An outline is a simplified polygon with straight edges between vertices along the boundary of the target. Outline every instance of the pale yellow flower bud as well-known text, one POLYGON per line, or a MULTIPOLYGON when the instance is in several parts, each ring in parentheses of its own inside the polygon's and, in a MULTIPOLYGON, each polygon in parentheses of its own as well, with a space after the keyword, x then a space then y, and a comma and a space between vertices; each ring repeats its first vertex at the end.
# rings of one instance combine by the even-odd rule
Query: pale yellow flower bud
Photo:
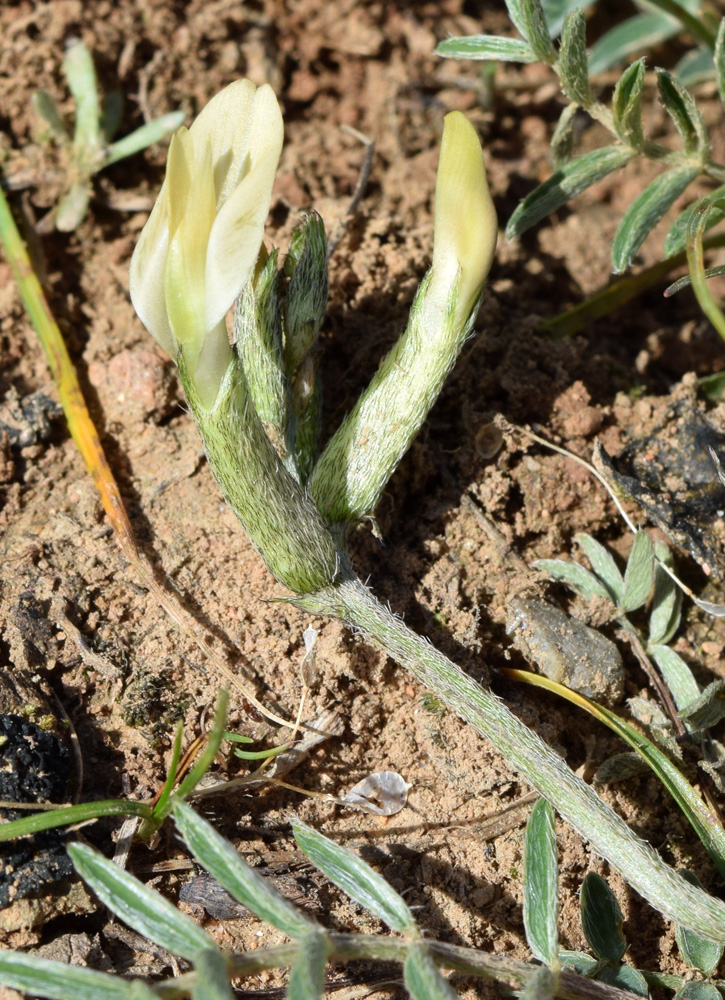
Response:
POLYGON ((189 129, 181 128, 172 139, 164 184, 131 260, 131 297, 138 315, 162 347, 175 359, 183 352, 186 370, 203 405, 211 408, 232 355, 225 327, 225 315, 252 274, 261 248, 274 178, 283 142, 283 123, 276 97, 268 85, 257 88, 250 80, 237 80, 210 100, 189 129))
POLYGON ((461 112, 453 111, 445 116, 435 191, 434 243, 431 282, 426 296, 428 307, 446 309, 451 291, 459 274, 454 327, 465 324, 480 295, 494 256, 498 232, 497 216, 488 188, 482 148, 474 127, 461 112))

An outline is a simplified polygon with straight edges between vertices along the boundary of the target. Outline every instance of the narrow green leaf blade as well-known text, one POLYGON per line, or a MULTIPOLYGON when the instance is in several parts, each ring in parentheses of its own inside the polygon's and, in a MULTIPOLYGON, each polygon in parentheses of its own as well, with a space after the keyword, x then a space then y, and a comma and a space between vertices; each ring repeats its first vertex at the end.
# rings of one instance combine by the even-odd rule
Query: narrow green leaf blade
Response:
POLYGON ((459 60, 493 60, 522 63, 533 63, 539 59, 524 40, 486 35, 474 36, 449 38, 440 42, 435 49, 436 55, 459 60))
POLYGON ((665 644, 670 641, 679 627, 682 598, 682 593, 666 571, 658 562, 655 567, 655 585, 649 621, 648 636, 648 642, 652 644, 665 644))
POLYGON ((11 951, 0 951, 0 984, 37 996, 54 1000, 133 1000, 135 983, 112 975, 40 958, 34 955, 11 951))
POLYGON ((625 953, 627 945, 622 932, 622 914, 616 899, 606 882, 597 873, 589 871, 586 876, 582 885, 580 900, 582 928, 587 940, 597 957, 604 962, 619 963, 625 953))
POLYGON ((31 101, 34 108, 50 128, 51 133, 56 141, 64 145, 69 141, 70 137, 55 99, 49 92, 43 89, 39 89, 32 94, 31 101))
POLYGON ((699 173, 699 168, 684 167, 669 170, 655 178, 635 200, 625 214, 618 227, 613 246, 612 260, 615 273, 621 273, 629 266, 641 245, 663 216, 699 173))
POLYGON ((587 153, 569 162, 538 187, 519 204, 508 223, 505 234, 509 240, 521 234, 583 191, 614 171, 625 165, 633 155, 631 151, 621 146, 608 146, 587 153))
POLYGON ((645 604, 653 588, 655 563, 654 558, 654 545, 645 531, 638 531, 635 536, 633 546, 626 567, 624 579, 624 590, 621 606, 625 612, 631 612, 645 604))
POLYGON ((648 647, 648 651, 659 668, 672 695, 678 711, 682 711, 697 700, 700 695, 700 688, 689 667, 679 654, 668 646, 656 644, 648 647))
POLYGON ((223 954, 216 949, 207 949, 197 954, 194 963, 196 975, 196 981, 191 996, 193 1000, 234 1000, 234 996, 229 979, 226 960, 223 954))
POLYGON ((328 953, 327 944, 327 937, 321 929, 308 932, 299 942, 299 951, 298 956, 291 970, 287 994, 288 1000, 320 1000, 324 995, 325 971, 328 953))
POLYGON ((692 87, 716 79, 716 69, 713 52, 705 48, 691 50, 684 54, 674 67, 673 73, 684 87, 692 87))
POLYGON ((627 68, 617 83, 612 100, 612 108, 614 125, 618 135, 623 142, 637 149, 641 149, 645 141, 642 126, 642 94, 645 72, 645 59, 639 59, 627 68))
POLYGON ((550 36, 541 0, 521 0, 521 9, 526 29, 525 36, 532 50, 540 61, 548 63, 554 62, 556 58, 556 52, 550 36))
POLYGON ((574 125, 579 108, 576 103, 569 103, 564 108, 560 116, 550 142, 552 162, 557 171, 572 160, 575 138, 575 132, 574 125))
MULTIPOLYGON (((686 245, 688 228, 694 212, 700 203, 699 199, 693 203, 679 215, 668 232, 664 246, 665 256, 669 257, 681 252, 685 249, 686 245)), ((719 223, 725 216, 725 184, 711 191, 707 198, 713 203, 706 220, 705 231, 709 230, 719 223)))
POLYGON ((567 97, 583 107, 588 107, 593 99, 589 78, 588 57, 586 47, 586 21, 584 13, 581 9, 576 9, 567 16, 563 26, 559 59, 559 70, 562 88, 567 97))
POLYGON ((215 947, 214 942, 202 929, 158 893, 146 887, 142 883, 96 851, 85 845, 76 843, 69 846, 68 850, 76 870, 106 906, 134 930, 175 954, 193 961, 199 951, 215 947))
POLYGON ((542 4, 550 37, 555 38, 560 35, 565 18, 572 11, 579 8, 584 9, 590 5, 590 0, 542 0, 542 4))
POLYGON ((438 969, 425 945, 418 940, 410 945, 407 958, 404 965, 404 980, 407 991, 413 1000, 457 1000, 458 996, 451 986, 438 969))
POLYGON ((714 56, 717 82, 721 102, 725 105, 725 17, 723 17, 720 22, 717 34, 714 56))
POLYGON ((552 578, 566 583, 587 599, 598 597, 611 601, 611 596, 606 586, 591 572, 580 564, 572 561, 549 559, 544 559, 533 562, 534 567, 546 573, 552 578))
POLYGON ((402 933, 412 933, 416 927, 415 920, 408 906, 395 890, 363 860, 299 821, 293 821, 293 831, 299 847, 312 863, 349 896, 361 905, 377 915, 391 928, 402 933))
POLYGON ((611 598, 615 603, 620 604, 624 594, 624 579, 615 560, 608 550, 591 536, 585 533, 578 533, 574 539, 581 547, 588 558, 594 572, 604 584, 611 598))
MULTIPOLYGON (((688 966, 695 968, 708 977, 714 973, 718 966, 723 954, 723 945, 708 941, 691 931, 675 924, 675 935, 677 944, 684 959, 688 966)), ((691 884, 703 889, 703 887, 696 875, 686 869, 680 869, 679 873, 691 884)))
POLYGON ((63 67, 71 93, 76 104, 76 116, 74 138, 74 146, 77 153, 87 165, 100 147, 100 114, 97 81, 91 53, 83 41, 76 39, 68 45, 63 63, 63 67))
POLYGON ((680 29, 678 22, 673 18, 661 13, 640 14, 621 22, 601 37, 590 50, 589 59, 589 70, 592 75, 600 73, 619 63, 625 62, 631 55, 650 50, 665 40, 677 34, 680 29))
POLYGON ((665 70, 657 69, 658 87, 662 103, 673 121, 680 135, 685 152, 689 154, 698 154, 704 162, 709 150, 709 137, 701 114, 693 98, 677 78, 665 70))
POLYGON ((558 863, 553 809, 546 800, 540 799, 535 805, 527 825, 524 858, 524 897, 523 914, 526 937, 530 948, 536 958, 549 966, 556 964, 558 955, 558 863))
POLYGON ((190 850, 207 871, 234 897, 258 917, 292 938, 299 938, 315 928, 316 924, 283 896, 264 878, 245 864, 231 843, 220 835, 212 826, 185 803, 176 801, 173 807, 174 820, 183 838, 190 850))
POLYGON ((106 167, 120 160, 133 155, 166 138, 179 129, 184 122, 186 115, 183 110, 168 113, 141 126, 130 134, 112 144, 108 149, 101 166, 106 167))

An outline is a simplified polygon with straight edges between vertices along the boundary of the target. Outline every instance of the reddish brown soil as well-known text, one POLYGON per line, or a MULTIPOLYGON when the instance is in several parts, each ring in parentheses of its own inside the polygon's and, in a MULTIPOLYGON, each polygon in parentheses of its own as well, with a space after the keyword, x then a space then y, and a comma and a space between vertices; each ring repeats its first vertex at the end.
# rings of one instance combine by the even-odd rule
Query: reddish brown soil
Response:
MULTIPOLYGON (((315 207, 332 231, 347 211, 365 151, 341 126, 351 126, 376 140, 368 191, 331 262, 331 302, 323 334, 326 432, 335 427, 400 329, 431 252, 433 188, 443 114, 457 107, 470 115, 486 143, 491 185, 501 221, 550 169, 546 145, 559 109, 551 73, 538 67, 502 69, 491 108, 476 102, 477 66, 440 61, 431 54, 437 39, 482 30, 461 0, 397 4, 326 0, 54 2, 5 5, 0 12, 0 108, 5 171, 25 188, 12 202, 37 221, 58 198, 58 154, 45 142, 29 97, 36 87, 48 88, 68 114, 73 109, 60 68, 64 42, 80 36, 93 52, 102 86, 126 94, 123 130, 180 106, 193 116, 220 87, 242 74, 275 87, 285 112, 286 138, 268 229, 269 241, 282 247, 304 211, 315 207)), ((597 435, 612 453, 648 423, 671 387, 691 371, 703 375, 721 364, 722 346, 688 294, 664 302, 659 288, 568 340, 552 341, 537 325, 609 281, 608 254, 617 220, 652 171, 633 165, 524 238, 500 248, 476 332, 418 440, 397 472, 377 509, 383 543, 362 527, 351 540, 358 572, 413 626, 496 690, 587 778, 620 744, 569 706, 495 678, 496 667, 523 663, 503 631, 507 601, 533 579, 515 560, 569 555, 575 533, 587 530, 625 556, 632 540, 597 482, 572 462, 510 434, 491 458, 492 419, 499 413, 515 424, 534 424, 578 455, 589 456, 597 435), (482 511, 511 548, 503 553, 482 521, 482 511)), ((219 496, 169 363, 135 317, 128 295, 128 259, 163 175, 165 149, 155 147, 99 175, 94 202, 77 232, 37 238, 51 304, 66 338, 141 547, 200 625, 214 635, 231 671, 247 671, 266 700, 291 718, 298 707, 306 616, 289 606, 219 496)), ((528 806, 506 813, 529 790, 481 738, 430 699, 402 670, 331 621, 312 621, 319 630, 319 682, 307 701, 306 718, 327 707, 338 711, 345 728, 289 778, 310 791, 339 795, 371 771, 394 768, 411 784, 409 807, 390 820, 343 809, 320 799, 274 788, 204 800, 201 810, 244 851, 266 866, 292 845, 288 822, 292 813, 363 852, 412 904, 427 935, 526 958, 522 921, 522 837, 528 806)), ((0 669, 42 675, 72 720, 83 761, 82 799, 153 796, 163 782, 174 723, 183 718, 187 745, 199 732, 224 681, 200 650, 169 621, 123 560, 88 475, 61 419, 44 442, 2 450, 2 572, 0 669)), ((0 913, 3 942, 102 968, 170 975, 169 963, 109 929, 104 910, 80 888, 63 884, 42 900, 22 900, 0 913)), ((619 895, 635 965, 668 971, 680 969, 672 929, 608 870, 570 830, 560 827, 563 945, 583 948, 576 896, 588 868, 604 872, 619 895)), ((698 843, 654 779, 640 778, 602 793, 672 864, 692 866, 706 883, 713 875, 698 843)), ((56 396, 42 353, 4 262, 0 261, 1 391, 56 396)), ((691 611, 677 644, 704 683, 723 673, 724 626, 691 611)), ((161 873, 152 867, 184 853, 166 834, 152 849, 134 847, 129 868, 174 900, 188 871, 161 873)), ((205 924, 229 948, 256 948, 275 940, 266 927, 251 919, 205 924)), ((329 925, 364 931, 382 929, 367 914, 329 893, 329 925)), ((239 692, 232 691, 232 725, 271 744, 276 736, 246 711, 239 692)), ((109 854, 119 825, 107 821, 83 829, 82 836, 109 854)), ((647 680, 624 643, 628 696, 647 692, 647 680)), ((659 259, 661 230, 645 246, 637 267, 659 259)), ((482 21, 489 33, 507 29, 501 4, 482 21)), ((684 555, 681 569, 698 591, 708 581, 684 555)), ((227 759, 214 767, 220 778, 240 769, 227 759)), ((603 140, 594 128, 583 136, 586 147, 603 140)), ((482 995, 484 989, 460 983, 462 995, 482 995)), ((656 128, 666 128, 650 90, 656 128)), ((567 592, 547 591, 566 605, 567 592)))

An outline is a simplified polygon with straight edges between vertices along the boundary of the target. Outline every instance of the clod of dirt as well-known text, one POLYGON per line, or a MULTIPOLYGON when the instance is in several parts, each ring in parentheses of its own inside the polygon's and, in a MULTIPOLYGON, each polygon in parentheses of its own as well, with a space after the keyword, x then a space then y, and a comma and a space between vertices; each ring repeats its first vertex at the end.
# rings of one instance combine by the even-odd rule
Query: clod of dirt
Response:
MULTIPOLYGON (((65 802, 71 771, 71 755, 57 735, 19 715, 1 714, 0 722, 0 799, 15 802, 65 802)), ((14 901, 40 892, 49 884, 70 876, 72 866, 63 846, 60 832, 53 830, 39 833, 32 837, 5 844, 0 848, 0 908, 14 901)), ((26 814, 22 810, 1 809, 0 813, 6 821, 26 814)))
POLYGON ((542 674, 581 693, 598 702, 612 706, 620 701, 624 692, 624 669, 621 656, 616 646, 599 632, 570 617, 545 601, 517 598, 511 600, 506 632, 512 636, 514 646, 528 659, 536 663, 542 674))
POLYGON ((7 433, 10 445, 14 449, 20 449, 47 441, 52 434, 52 424, 62 416, 62 410, 58 403, 51 399, 42 392, 36 392, 21 400, 15 387, 9 389, 0 405, 0 434, 7 433))
POLYGON ((706 417, 693 394, 688 394, 669 405, 663 417, 649 433, 630 442, 615 460, 599 445, 595 453, 595 464, 615 492, 638 503, 651 521, 661 529, 673 543, 687 550, 700 564, 705 572, 719 579, 725 572, 725 482, 721 476, 725 459, 725 435, 722 428, 706 417))

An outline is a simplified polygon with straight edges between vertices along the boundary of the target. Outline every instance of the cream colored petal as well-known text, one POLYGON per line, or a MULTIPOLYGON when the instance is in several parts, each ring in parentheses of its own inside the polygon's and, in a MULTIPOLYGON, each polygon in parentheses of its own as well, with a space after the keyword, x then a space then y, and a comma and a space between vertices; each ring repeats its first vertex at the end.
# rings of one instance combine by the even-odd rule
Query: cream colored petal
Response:
POLYGON ((183 348, 189 371, 193 371, 201 349, 205 330, 205 266, 208 240, 215 216, 215 198, 212 171, 211 149, 207 143, 199 150, 188 132, 180 131, 173 138, 169 153, 166 183, 170 208, 170 235, 164 282, 167 309, 170 324, 176 340, 183 348))
POLYGON ((265 152, 219 211, 209 239, 206 264, 206 286, 207 290, 205 323, 208 330, 216 325, 226 313, 251 275, 262 243, 276 169, 282 145, 281 130, 276 143, 270 143, 265 152))
POLYGON ((266 157, 268 148, 281 144, 283 128, 281 113, 274 93, 268 85, 257 88, 250 80, 238 80, 226 87, 210 101, 190 127, 195 141, 210 142, 213 153, 215 185, 218 209, 229 198, 240 181, 260 158, 266 157))
POLYGON ((161 346, 170 356, 175 357, 176 349, 171 328, 168 320, 164 287, 164 275, 169 238, 169 212, 166 183, 164 183, 150 216, 146 223, 132 255, 130 267, 130 294, 133 305, 141 321, 161 346))
POLYGON ((445 273, 454 279, 459 267, 461 271, 459 290, 460 310, 467 315, 478 297, 493 260, 498 230, 496 213, 488 188, 482 148, 474 127, 461 112, 450 112, 445 118, 436 184, 433 265, 433 275, 445 273))

